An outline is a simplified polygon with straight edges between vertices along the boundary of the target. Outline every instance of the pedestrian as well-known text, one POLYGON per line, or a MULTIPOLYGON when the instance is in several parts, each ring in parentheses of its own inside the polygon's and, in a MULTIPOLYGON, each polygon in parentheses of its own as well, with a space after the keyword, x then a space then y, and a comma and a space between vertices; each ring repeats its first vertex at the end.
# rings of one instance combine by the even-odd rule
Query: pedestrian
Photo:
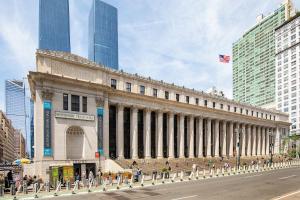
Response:
POLYGON ((89 178, 89 183, 92 184, 93 184, 94 176, 92 171, 89 172, 88 180, 89 178))
POLYGON ((13 175, 11 170, 10 169, 7 175, 8 184, 9 188, 10 186, 13 182, 13 175))

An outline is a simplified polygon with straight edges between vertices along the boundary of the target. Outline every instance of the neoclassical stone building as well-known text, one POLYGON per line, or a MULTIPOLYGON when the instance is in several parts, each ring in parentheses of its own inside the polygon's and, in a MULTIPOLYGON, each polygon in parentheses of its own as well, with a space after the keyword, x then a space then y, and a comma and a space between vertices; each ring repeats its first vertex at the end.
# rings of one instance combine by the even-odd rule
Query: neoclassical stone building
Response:
POLYGON ((38 50, 36 54, 36 71, 29 73, 28 77, 34 102, 35 138, 35 156, 36 174, 46 174, 45 169, 57 165, 62 166, 66 165, 73 166, 75 171, 79 172, 88 168, 93 169, 98 160, 95 156, 95 152, 100 152, 102 158, 136 159, 141 158, 149 159, 156 158, 230 157, 236 156, 238 152, 242 156, 258 156, 269 155, 271 148, 277 155, 282 150, 282 138, 288 134, 288 115, 278 111, 268 110, 237 102, 217 95, 213 95, 140 76, 110 69, 96 64, 84 58, 68 53, 38 50))

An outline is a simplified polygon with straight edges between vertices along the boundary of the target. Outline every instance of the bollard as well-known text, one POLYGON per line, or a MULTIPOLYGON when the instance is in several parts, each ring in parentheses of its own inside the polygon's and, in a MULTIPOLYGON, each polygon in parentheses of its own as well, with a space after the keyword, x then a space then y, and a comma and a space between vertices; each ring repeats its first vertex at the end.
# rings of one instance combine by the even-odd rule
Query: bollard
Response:
POLYGON ((236 167, 233 167, 233 173, 235 176, 236 172, 236 167))
POLYGON ((38 192, 38 183, 34 183, 34 191, 35 195, 34 198, 38 198, 38 194, 37 196, 38 192))
POLYGON ((132 188, 133 186, 133 176, 131 176, 131 179, 129 184, 129 188, 132 188))
POLYGON ((120 189, 120 186, 121 178, 122 177, 118 176, 117 183, 117 189, 120 189))
POLYGON ((184 174, 182 170, 180 176, 180 181, 183 181, 183 176, 184 174))
POLYGON ((225 171, 223 166, 222 168, 222 172, 221 170, 222 176, 225 176, 225 171))
POLYGON ((69 191, 71 187, 70 181, 67 181, 66 184, 66 190, 69 191))
POLYGON ((88 192, 92 192, 91 188, 92 186, 92 181, 89 181, 89 183, 88 192))
POLYGON ((152 185, 155 185, 155 176, 153 176, 152 179, 152 185))
POLYGON ((23 181, 23 192, 24 194, 28 194, 27 185, 27 181, 23 181))
POLYGON ((60 191, 61 187, 61 183, 59 182, 55 191, 54 196, 58 196, 58 191, 60 191))
POLYGON ((165 182, 165 172, 161 175, 163 176, 162 179, 162 184, 166 183, 165 182))
POLYGON ((192 180, 194 173, 195 172, 191 172, 190 176, 189 177, 189 181, 192 180))
POLYGON ((216 174, 216 175, 218 178, 220 171, 218 167, 216 174))
POLYGON ((141 184, 142 188, 144 185, 144 175, 142 175, 141 184))
POLYGON ((210 171, 210 177, 212 178, 214 175, 214 170, 212 168, 210 171))
POLYGON ((199 170, 197 168, 196 174, 196 178, 198 181, 199 177, 199 170))
POLYGON ((207 170, 203 169, 203 179, 207 178, 205 177, 206 173, 206 171, 207 170))
POLYGON ((246 170, 246 166, 244 164, 243 168, 243 172, 245 175, 246 170))
POLYGON ((106 178, 103 182, 103 191, 104 191, 108 190, 106 188, 107 183, 107 179, 106 178))
POLYGON ((174 173, 173 177, 171 181, 171 182, 175 182, 176 174, 174 173))

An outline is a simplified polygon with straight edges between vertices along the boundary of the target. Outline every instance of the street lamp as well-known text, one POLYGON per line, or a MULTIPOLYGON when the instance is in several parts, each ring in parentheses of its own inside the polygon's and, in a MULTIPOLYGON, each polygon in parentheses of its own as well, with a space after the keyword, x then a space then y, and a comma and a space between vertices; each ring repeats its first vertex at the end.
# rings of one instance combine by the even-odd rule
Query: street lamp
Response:
POLYGON ((272 134, 274 134, 269 128, 269 140, 270 142, 269 147, 270 157, 271 155, 270 160, 270 164, 272 164, 273 160, 273 156, 274 144, 273 139, 274 135, 272 134))
POLYGON ((237 145, 236 147, 237 151, 236 149, 237 154, 236 159, 236 165, 237 169, 239 169, 240 163, 240 144, 241 130, 240 128, 236 128, 235 131, 237 135, 238 133, 238 137, 235 138, 237 139, 236 144, 237 145))

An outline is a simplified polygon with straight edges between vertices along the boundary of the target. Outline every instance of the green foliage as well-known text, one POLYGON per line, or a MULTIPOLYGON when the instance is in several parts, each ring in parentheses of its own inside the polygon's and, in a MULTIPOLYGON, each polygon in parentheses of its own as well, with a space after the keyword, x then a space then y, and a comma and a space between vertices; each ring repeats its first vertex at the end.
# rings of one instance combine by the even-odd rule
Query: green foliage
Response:
POLYGON ((289 140, 290 139, 294 141, 300 140, 300 135, 294 135, 296 134, 289 136, 289 140))

